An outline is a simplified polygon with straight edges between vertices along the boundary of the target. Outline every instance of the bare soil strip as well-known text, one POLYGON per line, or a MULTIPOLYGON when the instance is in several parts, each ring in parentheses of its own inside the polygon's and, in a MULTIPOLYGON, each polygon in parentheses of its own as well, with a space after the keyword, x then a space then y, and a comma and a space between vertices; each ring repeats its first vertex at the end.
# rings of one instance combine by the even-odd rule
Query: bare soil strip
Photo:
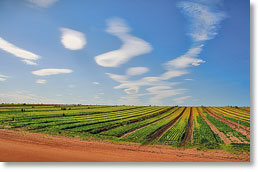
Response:
POLYGON ((216 118, 221 121, 228 125, 228 126, 244 135, 248 138, 250 138, 250 128, 236 123, 232 121, 226 119, 219 115, 218 115, 215 113, 204 107, 203 108, 207 113, 215 118, 216 118))
POLYGON ((242 141, 240 140, 231 133, 228 133, 227 135, 230 139, 232 142, 237 143, 242 143, 242 141))
POLYGON ((212 131, 216 134, 218 134, 222 141, 226 144, 230 144, 232 142, 223 134, 225 133, 220 132, 209 120, 205 117, 199 109, 198 107, 197 109, 198 111, 201 116, 206 122, 209 126, 212 131))
POLYGON ((170 148, 166 146, 142 146, 139 144, 132 144, 114 143, 91 141, 84 141, 74 138, 70 138, 58 136, 53 136, 36 133, 30 133, 22 131, 16 131, 4 129, 0 129, 0 161, 3 162, 250 162, 250 156, 247 154, 233 154, 219 150, 202 151, 194 149, 182 149, 170 148))
POLYGON ((120 136, 118 137, 124 138, 133 133, 139 130, 144 127, 157 122, 169 116, 174 113, 178 110, 181 108, 179 108, 169 114, 152 122, 148 123, 138 127, 132 129, 120 136))
POLYGON ((188 124, 187 129, 185 135, 181 144, 181 146, 184 146, 188 143, 186 142, 192 141, 193 136, 194 124, 193 119, 192 108, 191 106, 190 115, 188 120, 188 124))
POLYGON ((150 142, 157 138, 161 138, 164 133, 168 131, 171 127, 173 127, 174 124, 181 118, 184 113, 186 109, 186 106, 183 111, 175 118, 168 123, 159 128, 152 133, 147 137, 150 142))

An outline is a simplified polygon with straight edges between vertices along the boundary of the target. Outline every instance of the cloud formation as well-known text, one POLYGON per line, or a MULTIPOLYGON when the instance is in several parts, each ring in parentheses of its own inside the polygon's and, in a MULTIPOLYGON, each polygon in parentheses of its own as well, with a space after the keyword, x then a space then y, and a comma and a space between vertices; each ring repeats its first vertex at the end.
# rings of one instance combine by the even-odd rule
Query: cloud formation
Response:
POLYGON ((45 8, 49 7, 58 1, 59 0, 27 0, 28 2, 39 7, 41 7, 45 8))
POLYGON ((47 83, 47 80, 42 79, 39 79, 35 81, 37 82, 35 83, 39 84, 43 84, 47 83))
POLYGON ((185 100, 190 98, 193 96, 182 96, 184 97, 179 97, 172 100, 177 104, 181 104, 184 103, 185 100))
POLYGON ((0 81, 4 81, 9 77, 5 75, 0 75, 0 81))
POLYGON ((122 42, 123 43, 120 49, 111 51, 97 56, 95 58, 96 63, 101 66, 106 67, 117 67, 120 65, 125 63, 136 56, 137 56, 148 53, 152 51, 152 49, 151 45, 147 42, 141 39, 130 34, 130 29, 125 22, 125 21, 119 18, 112 18, 114 19, 107 20, 108 27, 106 31, 107 32, 113 35, 118 37, 122 42))
POLYGON ((65 102, 58 100, 49 98, 36 95, 26 91, 22 91, 18 92, 2 93, 0 93, 0 102, 7 103, 24 103, 39 104, 44 103, 48 104, 55 103, 65 103, 65 102))
POLYGON ((67 28, 62 28, 60 29, 62 34, 61 37, 61 42, 65 48, 72 50, 78 50, 83 48, 86 44, 86 39, 85 35, 81 32, 77 31, 67 28))
POLYGON ((150 103, 157 105, 162 105, 161 99, 162 100, 166 98, 180 94, 181 94, 187 89, 173 89, 169 86, 153 86, 155 87, 151 87, 147 89, 146 90, 155 96, 153 96, 150 99, 150 103))
POLYGON ((189 34, 192 38, 194 42, 204 41, 212 39, 218 34, 217 31, 219 29, 219 25, 222 20, 225 19, 226 15, 223 11, 216 10, 216 3, 210 4, 212 3, 206 3, 203 1, 189 2, 191 1, 183 1, 178 4, 178 8, 182 9, 183 13, 188 17, 189 17, 191 24, 191 29, 189 34))
POLYGON ((32 61, 37 60, 41 57, 40 56, 31 52, 18 47, 12 44, 0 37, 0 49, 1 49, 15 56, 23 59, 22 61, 29 65, 35 65, 36 63, 32 61))
MULTIPOLYGON (((169 61, 164 64, 166 71, 158 76, 151 76, 142 78, 138 80, 130 80, 129 77, 135 74, 142 74, 138 70, 134 70, 130 72, 130 69, 127 70, 127 75, 108 74, 108 76, 120 84, 114 87, 116 89, 124 89, 124 92, 133 100, 138 101, 141 96, 151 95, 149 101, 153 104, 161 104, 162 100, 166 98, 181 94, 184 94, 187 89, 181 88, 172 88, 173 85, 180 84, 177 82, 169 82, 169 80, 180 77, 184 75, 189 74, 188 68, 194 66, 198 66, 202 63, 206 62, 198 57, 202 51, 205 41, 209 40, 214 38, 217 33, 220 23, 226 16, 223 11, 215 10, 216 3, 208 3, 207 1, 197 0, 193 1, 183 1, 179 2, 178 6, 188 18, 191 24, 191 29, 189 34, 192 39, 192 46, 184 54, 169 61), (140 93, 140 87, 150 87, 145 89, 148 93, 140 93)), ((107 31, 116 34, 127 33, 131 30, 122 24, 115 24, 113 28, 107 31), (115 30, 116 32, 112 31, 115 30)), ((184 96, 182 97, 176 98, 173 100, 177 103, 181 103, 192 96, 184 96)), ((187 80, 193 80, 191 79, 184 79, 187 80)))
POLYGON ((52 75, 65 74, 72 73, 73 71, 69 69, 42 69, 40 70, 32 71, 32 74, 39 76, 45 76, 52 75))
POLYGON ((92 84, 97 85, 101 84, 98 82, 92 82, 92 84))
POLYGON ((130 76, 140 75, 148 72, 150 70, 146 67, 131 67, 133 68, 129 68, 126 73, 126 74, 130 76))
POLYGON ((197 58, 200 53, 201 53, 203 45, 199 45, 191 48, 183 55, 169 61, 165 64, 168 69, 179 69, 186 68, 192 66, 199 66, 201 62, 202 63, 205 63, 205 61, 197 58))

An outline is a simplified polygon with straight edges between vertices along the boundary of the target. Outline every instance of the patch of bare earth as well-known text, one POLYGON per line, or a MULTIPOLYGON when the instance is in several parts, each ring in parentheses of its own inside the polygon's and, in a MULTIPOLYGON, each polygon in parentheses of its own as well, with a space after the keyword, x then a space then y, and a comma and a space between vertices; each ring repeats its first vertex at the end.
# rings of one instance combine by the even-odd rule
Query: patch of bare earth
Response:
POLYGON ((188 120, 188 124, 185 136, 182 142, 181 146, 185 146, 187 142, 191 141, 192 143, 193 133, 194 127, 193 116, 192 112, 192 108, 191 106, 190 115, 188 120))
POLYGON ((206 122, 214 133, 219 135, 219 136, 224 143, 226 144, 230 144, 232 142, 223 134, 225 133, 220 132, 209 120, 205 117, 199 109, 198 110, 198 111, 201 116, 206 122))
POLYGON ((228 120, 217 114, 204 107, 205 111, 210 115, 219 120, 223 122, 233 129, 239 132, 244 135, 248 138, 250 138, 250 128, 239 124, 232 121, 228 120))
POLYGON ((240 140, 231 133, 228 133, 227 135, 233 143, 242 143, 241 140, 240 140))
POLYGON ((3 162, 73 162, 250 162, 250 158, 248 154, 232 154, 221 150, 205 151, 201 151, 194 149, 182 149, 170 148, 166 146, 143 146, 139 144, 125 144, 91 141, 85 141, 75 138, 70 138, 59 136, 53 136, 36 133, 30 133, 22 131, 17 131, 5 129, 0 129, 0 161, 3 162))

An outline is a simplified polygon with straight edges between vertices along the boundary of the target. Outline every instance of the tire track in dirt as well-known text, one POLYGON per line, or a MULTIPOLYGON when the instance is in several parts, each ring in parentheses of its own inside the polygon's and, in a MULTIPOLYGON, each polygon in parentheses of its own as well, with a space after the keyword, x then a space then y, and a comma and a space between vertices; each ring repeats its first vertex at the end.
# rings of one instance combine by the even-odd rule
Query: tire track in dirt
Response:
POLYGON ((194 126, 193 117, 192 108, 191 106, 190 112, 190 116, 189 116, 187 129, 185 135, 181 144, 181 146, 185 146, 187 143, 187 142, 191 141, 192 143, 193 134, 194 126))
POLYGON ((215 113, 211 111, 205 107, 202 108, 210 115, 219 120, 223 122, 233 129, 237 131, 245 136, 249 139, 250 139, 250 128, 236 123, 232 121, 226 119, 219 115, 218 115, 215 113))
POLYGON ((212 133, 218 134, 222 141, 226 144, 230 144, 232 142, 223 134, 225 133, 220 132, 209 120, 205 117, 199 109, 198 107, 197 109, 198 111, 201 116, 206 122, 209 126, 212 131, 214 132, 212 133))
POLYGON ((186 107, 184 107, 184 110, 175 118, 166 124, 156 130, 148 136, 147 137, 147 138, 149 141, 150 142, 157 138, 161 138, 164 133, 166 132, 175 125, 177 121, 181 118, 184 113, 186 109, 186 107))

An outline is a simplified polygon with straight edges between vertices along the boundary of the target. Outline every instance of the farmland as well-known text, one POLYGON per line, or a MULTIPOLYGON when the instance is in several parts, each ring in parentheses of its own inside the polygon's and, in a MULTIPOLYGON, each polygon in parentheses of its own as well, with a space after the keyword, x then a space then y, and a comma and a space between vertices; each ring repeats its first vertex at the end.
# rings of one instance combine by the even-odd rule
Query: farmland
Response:
POLYGON ((144 145, 158 145, 179 148, 197 148, 198 150, 205 149, 223 149, 233 151, 242 151, 249 152, 250 146, 250 107, 199 107, 157 106, 117 106, 95 105, 8 105, 4 104, 0 106, 0 128, 12 130, 27 131, 34 133, 41 133, 53 135, 58 135, 70 137, 76 137, 87 140, 102 140, 114 142, 123 142, 136 143, 144 145))

